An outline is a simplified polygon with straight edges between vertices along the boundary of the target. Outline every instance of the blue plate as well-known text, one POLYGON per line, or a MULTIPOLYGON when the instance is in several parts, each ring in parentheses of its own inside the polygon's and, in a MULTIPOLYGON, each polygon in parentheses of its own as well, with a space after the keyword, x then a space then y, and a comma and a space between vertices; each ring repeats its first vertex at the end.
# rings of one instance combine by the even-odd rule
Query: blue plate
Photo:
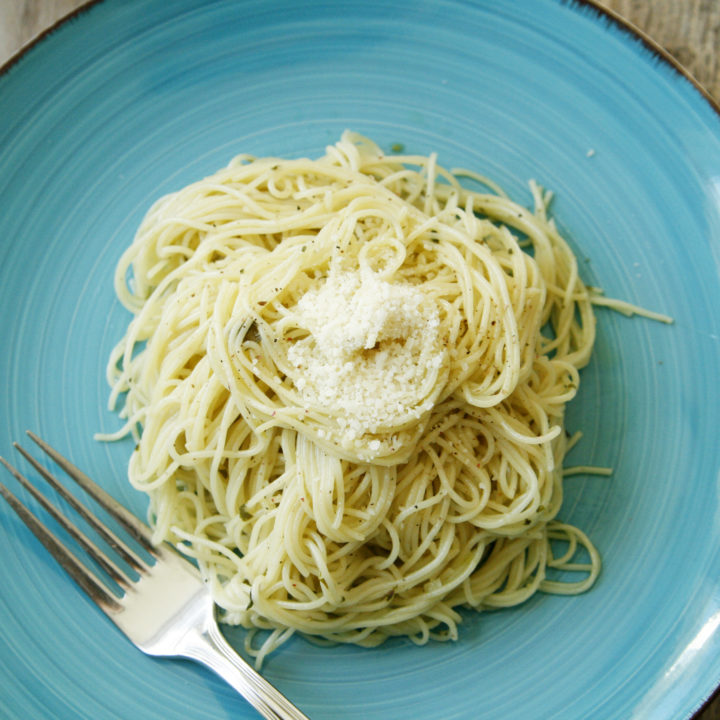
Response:
MULTIPOLYGON (((130 441, 100 445, 92 434, 120 426, 108 409, 104 365, 129 318, 113 297, 112 269, 152 200, 218 168, 238 153, 317 156, 347 127, 368 135, 385 147, 402 142, 408 152, 438 152, 443 165, 468 167, 490 176, 527 204, 530 177, 556 192, 555 217, 579 255, 585 280, 616 296, 675 317, 672 327, 599 309, 597 348, 567 422, 586 434, 572 461, 614 466, 613 478, 579 477, 568 481, 563 518, 586 529, 603 554, 605 570, 593 591, 573 598, 538 595, 522 607, 466 617, 459 642, 418 647, 400 640, 372 650, 342 647, 323 649, 296 638, 268 660, 264 673, 315 720, 478 718, 688 718, 720 681, 720 441, 720 121, 717 110, 660 52, 588 3, 537 0, 325 1, 107 0, 87 6, 6 67, 0 78, 0 324, 4 347, 0 363, 0 452, 15 456, 10 443, 30 427, 58 447, 142 517, 146 502, 125 483, 130 441)), ((0 714, 3 718, 106 719, 253 718, 253 712, 229 687, 204 669, 183 661, 150 659, 134 649, 70 582, 4 504, 0 505, 0 714)), ((243 634, 236 630, 228 636, 240 648, 243 634)))

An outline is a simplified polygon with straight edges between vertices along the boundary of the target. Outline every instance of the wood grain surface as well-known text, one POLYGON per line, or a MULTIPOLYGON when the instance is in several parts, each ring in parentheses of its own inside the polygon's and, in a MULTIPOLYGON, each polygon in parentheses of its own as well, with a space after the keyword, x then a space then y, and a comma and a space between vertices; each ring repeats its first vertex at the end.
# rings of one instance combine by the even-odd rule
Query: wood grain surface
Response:
MULTIPOLYGON (((720 103, 720 0, 599 0, 597 4, 623 17, 652 39, 674 57, 716 101, 720 103)), ((20 49, 61 18, 83 4, 83 0, 0 0, 0 66, 20 49)), ((720 720, 720 696, 706 707, 694 720, 720 720)))

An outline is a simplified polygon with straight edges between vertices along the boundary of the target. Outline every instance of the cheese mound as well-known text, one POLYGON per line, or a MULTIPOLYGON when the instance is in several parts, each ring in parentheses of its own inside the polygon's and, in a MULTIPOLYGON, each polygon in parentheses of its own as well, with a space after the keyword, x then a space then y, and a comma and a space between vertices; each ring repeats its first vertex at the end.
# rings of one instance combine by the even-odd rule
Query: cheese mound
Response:
POLYGON ((374 433, 412 418, 416 419, 433 407, 431 392, 438 372, 446 357, 439 339, 440 318, 437 306, 417 286, 388 282, 371 270, 365 268, 357 271, 331 273, 323 284, 306 292, 296 306, 296 323, 310 333, 289 348, 288 359, 295 368, 302 371, 295 381, 298 390, 306 401, 328 407, 344 430, 342 438, 347 442, 367 433, 374 433))

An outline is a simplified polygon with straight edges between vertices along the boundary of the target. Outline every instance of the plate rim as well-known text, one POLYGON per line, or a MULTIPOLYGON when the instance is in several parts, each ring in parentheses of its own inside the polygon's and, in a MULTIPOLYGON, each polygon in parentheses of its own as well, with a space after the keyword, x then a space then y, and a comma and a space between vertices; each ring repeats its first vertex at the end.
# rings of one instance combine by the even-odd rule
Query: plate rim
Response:
MULTIPOLYGON (((551 0, 559 5, 570 7, 576 10, 587 9, 614 25, 636 42, 640 43, 654 56, 672 69, 676 74, 689 83, 707 103, 716 115, 720 118, 720 101, 715 99, 705 87, 695 78, 691 72, 657 41, 643 30, 613 9, 599 4, 598 0, 551 0)), ((0 79, 5 75, 40 43, 63 27, 94 7, 110 0, 87 0, 76 8, 60 18, 24 44, 0 66, 0 79)))

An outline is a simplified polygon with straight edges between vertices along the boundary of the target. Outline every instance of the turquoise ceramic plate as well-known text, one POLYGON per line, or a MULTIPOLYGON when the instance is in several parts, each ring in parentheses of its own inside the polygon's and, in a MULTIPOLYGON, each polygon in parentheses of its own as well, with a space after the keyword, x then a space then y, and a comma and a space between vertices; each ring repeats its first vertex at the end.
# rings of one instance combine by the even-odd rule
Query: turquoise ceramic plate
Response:
MULTIPOLYGON (((438 152, 443 165, 470 167, 494 178, 523 202, 530 202, 526 182, 532 177, 556 192, 555 215, 580 256, 584 278, 616 296, 674 316, 673 327, 599 310, 597 349, 568 422, 586 434, 573 459, 615 467, 613 478, 579 477, 569 483, 562 517, 587 529, 605 558, 603 575, 592 592, 574 599, 539 595, 520 608, 466 617, 459 643, 416 646, 398 640, 378 649, 319 648, 295 639, 267 662, 265 674, 315 720, 494 718, 688 718, 720 681, 720 514, 718 504, 720 397, 720 118, 702 94, 648 44, 588 4, 553 0, 436 0, 432 2, 347 2, 106 0, 86 7, 5 68, 0 78, 0 296, 3 351, 0 360, 0 453, 15 455, 10 443, 30 427, 64 451, 140 516, 146 503, 123 481, 130 444, 99 445, 92 434, 119 426, 107 409, 104 364, 128 319, 112 294, 112 269, 151 200, 225 164, 236 153, 316 156, 347 127, 367 134, 386 147, 402 142, 409 152, 438 152)), ((174 719, 255 717, 243 700, 210 673, 188 662, 153 660, 135 650, 56 567, 4 504, 0 508, 0 717, 11 719, 174 719)))

